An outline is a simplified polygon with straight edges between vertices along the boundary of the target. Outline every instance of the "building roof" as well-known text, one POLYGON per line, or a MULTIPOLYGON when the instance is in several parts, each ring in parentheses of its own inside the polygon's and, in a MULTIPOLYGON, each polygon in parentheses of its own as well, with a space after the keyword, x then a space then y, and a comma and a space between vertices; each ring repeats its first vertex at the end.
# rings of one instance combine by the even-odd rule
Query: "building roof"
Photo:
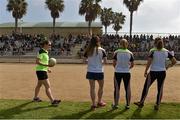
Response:
MULTIPOLYGON (((66 28, 68 27, 72 28, 73 27, 79 27, 81 28, 88 27, 88 22, 56 22, 56 27, 62 27, 60 28, 66 27, 66 28)), ((20 23, 19 21, 18 26, 27 27, 40 27, 44 28, 51 27, 53 26, 52 22, 24 22, 20 23)), ((7 22, 9 23, 4 23, 0 24, 0 28, 10 28, 15 26, 14 23, 15 22, 7 22)), ((102 25, 101 22, 92 22, 91 27, 100 27, 101 29, 102 25)))

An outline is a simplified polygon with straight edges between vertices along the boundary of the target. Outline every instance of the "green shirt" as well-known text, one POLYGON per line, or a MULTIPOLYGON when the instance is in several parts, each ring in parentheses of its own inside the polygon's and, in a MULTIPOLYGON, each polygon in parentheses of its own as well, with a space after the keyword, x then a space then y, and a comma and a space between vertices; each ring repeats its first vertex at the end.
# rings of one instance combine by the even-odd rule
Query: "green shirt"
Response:
MULTIPOLYGON (((49 59, 48 51, 47 51, 43 49, 39 50, 37 57, 38 58, 40 59, 40 63, 47 65, 48 65, 49 59)), ((47 71, 48 69, 48 67, 47 66, 39 65, 39 63, 36 67, 36 71, 47 71)))

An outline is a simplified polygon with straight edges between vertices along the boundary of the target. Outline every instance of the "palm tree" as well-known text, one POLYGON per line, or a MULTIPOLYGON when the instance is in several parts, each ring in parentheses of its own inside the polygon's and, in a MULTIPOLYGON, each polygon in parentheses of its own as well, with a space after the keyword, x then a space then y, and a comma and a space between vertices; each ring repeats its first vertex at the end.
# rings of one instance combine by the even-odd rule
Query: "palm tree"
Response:
POLYGON ((115 33, 118 34, 118 31, 123 27, 120 25, 124 24, 125 20, 125 15, 122 14, 122 12, 120 13, 115 12, 113 15, 113 21, 112 19, 113 27, 112 25, 113 29, 117 32, 115 33))
POLYGON ((101 21, 102 23, 105 27, 105 34, 107 34, 107 27, 111 24, 112 20, 113 13, 112 8, 104 8, 101 12, 101 21))
POLYGON ((24 0, 8 0, 8 3, 6 7, 7 7, 7 11, 11 12, 12 10, 12 15, 15 19, 15 32, 17 32, 18 23, 18 19, 21 19, 23 16, 24 15, 26 14, 27 10, 28 3, 24 0))
POLYGON ((51 11, 51 16, 53 19, 53 35, 55 32, 55 28, 56 18, 59 18, 60 14, 59 16, 59 13, 64 11, 64 1, 62 0, 46 0, 45 5, 46 3, 47 8, 51 11))
POLYGON ((116 36, 117 35, 119 30, 123 28, 122 27, 120 24, 115 24, 114 23, 113 28, 116 32, 116 36))
POLYGON ((133 12, 138 10, 138 6, 141 4, 139 3, 144 1, 142 0, 124 0, 123 2, 129 10, 130 12, 130 41, 132 38, 132 25, 133 23, 132 24, 133 20, 133 12))
POLYGON ((92 21, 93 21, 100 15, 101 11, 101 5, 100 7, 99 2, 101 2, 101 0, 81 0, 79 9, 79 13, 80 15, 84 15, 85 13, 85 21, 89 22, 88 23, 88 31, 90 35, 92 34, 91 29, 91 25, 92 21))

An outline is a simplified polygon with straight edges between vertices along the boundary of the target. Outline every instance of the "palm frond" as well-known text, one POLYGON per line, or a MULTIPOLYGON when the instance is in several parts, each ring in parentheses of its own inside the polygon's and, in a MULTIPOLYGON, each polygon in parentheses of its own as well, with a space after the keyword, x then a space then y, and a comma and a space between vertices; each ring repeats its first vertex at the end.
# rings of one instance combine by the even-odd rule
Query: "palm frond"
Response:
POLYGON ((113 14, 112 9, 113 8, 104 8, 103 10, 102 8, 101 14, 101 18, 100 16, 101 21, 104 26, 109 26, 111 23, 113 14))
POLYGON ((101 13, 101 5, 100 7, 99 2, 102 0, 81 0, 79 10, 79 14, 81 15, 85 15, 85 20, 88 21, 94 21, 101 13))
POLYGON ((123 2, 129 10, 130 11, 132 12, 137 10, 141 2, 143 2, 143 0, 123 0, 123 2))
POLYGON ((65 5, 64 7, 64 1, 62 0, 46 0, 45 2, 46 6, 51 12, 51 16, 54 18, 58 18, 59 17, 59 13, 64 11, 64 9, 65 5))
POLYGON ((12 14, 14 18, 16 18, 21 19, 23 16, 24 15, 27 13, 27 9, 28 3, 24 0, 8 0, 8 2, 7 6, 6 6, 8 11, 11 12, 12 10, 12 14))

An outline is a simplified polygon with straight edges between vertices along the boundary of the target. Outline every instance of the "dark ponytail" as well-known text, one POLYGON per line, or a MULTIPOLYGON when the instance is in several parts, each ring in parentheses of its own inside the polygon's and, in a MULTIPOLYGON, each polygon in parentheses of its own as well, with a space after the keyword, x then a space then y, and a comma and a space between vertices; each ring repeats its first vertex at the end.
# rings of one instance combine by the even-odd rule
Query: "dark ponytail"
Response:
POLYGON ((87 52, 87 56, 92 56, 94 52, 95 47, 96 49, 96 54, 98 54, 98 47, 100 47, 100 43, 99 38, 98 36, 93 36, 91 39, 91 40, 88 46, 85 51, 86 54, 87 52))

